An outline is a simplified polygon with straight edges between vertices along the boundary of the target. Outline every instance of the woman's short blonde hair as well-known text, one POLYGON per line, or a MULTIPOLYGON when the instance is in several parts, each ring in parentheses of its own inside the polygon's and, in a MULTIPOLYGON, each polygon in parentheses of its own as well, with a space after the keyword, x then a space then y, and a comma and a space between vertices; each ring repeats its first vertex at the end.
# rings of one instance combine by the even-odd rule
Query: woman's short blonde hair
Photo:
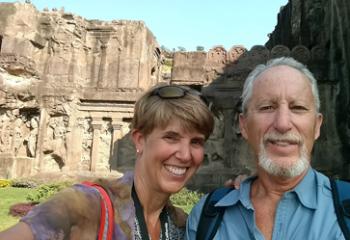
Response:
MULTIPOLYGON (((132 129, 137 129, 146 136, 152 132, 156 127, 164 128, 173 120, 180 121, 180 123, 185 130, 191 131, 195 130, 205 135, 206 140, 212 132, 214 125, 214 120, 213 115, 205 103, 196 91, 187 87, 179 86, 181 88, 186 90, 184 96, 176 98, 163 98, 153 93, 158 89, 164 87, 164 85, 154 87, 149 90, 136 102, 134 110, 134 116, 132 122, 132 129)), ((171 86, 178 86, 176 85, 168 85, 171 86)))

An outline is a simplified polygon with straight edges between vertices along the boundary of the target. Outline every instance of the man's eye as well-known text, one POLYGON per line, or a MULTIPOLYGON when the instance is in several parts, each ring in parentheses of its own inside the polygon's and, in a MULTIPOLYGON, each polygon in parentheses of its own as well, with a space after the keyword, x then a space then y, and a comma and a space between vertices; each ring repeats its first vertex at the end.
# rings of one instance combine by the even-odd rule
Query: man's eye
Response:
POLYGON ((308 108, 302 105, 296 105, 291 107, 292 111, 297 112, 303 112, 308 111, 308 108))
POLYGON ((271 105, 264 105, 266 106, 262 106, 258 109, 261 111, 266 111, 273 110, 273 106, 271 105))

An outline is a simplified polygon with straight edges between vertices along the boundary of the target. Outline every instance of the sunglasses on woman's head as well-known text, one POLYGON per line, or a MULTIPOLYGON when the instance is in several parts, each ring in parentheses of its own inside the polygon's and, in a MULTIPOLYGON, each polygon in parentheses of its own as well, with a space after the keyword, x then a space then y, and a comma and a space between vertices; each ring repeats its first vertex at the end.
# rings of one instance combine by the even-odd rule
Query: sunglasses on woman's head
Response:
POLYGON ((193 94, 199 96, 206 105, 208 106, 208 104, 207 99, 203 96, 202 96, 200 92, 197 91, 192 89, 188 89, 184 87, 180 86, 165 86, 157 88, 151 92, 150 96, 152 96, 156 95, 163 99, 172 99, 181 98, 185 96, 187 94, 193 94))

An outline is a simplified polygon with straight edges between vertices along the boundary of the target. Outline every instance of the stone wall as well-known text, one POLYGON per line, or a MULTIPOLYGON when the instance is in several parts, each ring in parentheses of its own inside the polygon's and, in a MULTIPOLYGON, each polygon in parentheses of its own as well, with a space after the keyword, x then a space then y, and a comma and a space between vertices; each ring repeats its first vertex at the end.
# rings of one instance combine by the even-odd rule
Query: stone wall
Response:
POLYGON ((105 173, 116 169, 117 158, 112 161, 113 154, 117 147, 117 141, 127 134, 130 121, 133 115, 133 105, 142 92, 161 81, 161 66, 162 56, 154 36, 143 22, 122 20, 106 22, 97 20, 87 20, 79 16, 56 9, 39 12, 31 3, 0 3, 0 170, 0 177, 16 177, 45 172, 72 172, 70 171, 105 173))

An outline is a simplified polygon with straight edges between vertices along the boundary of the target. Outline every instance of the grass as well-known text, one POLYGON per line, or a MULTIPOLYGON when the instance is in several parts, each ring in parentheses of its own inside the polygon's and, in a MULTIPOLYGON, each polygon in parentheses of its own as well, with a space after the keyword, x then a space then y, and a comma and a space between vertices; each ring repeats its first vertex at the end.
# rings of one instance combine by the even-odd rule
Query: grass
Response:
POLYGON ((10 206, 16 203, 25 202, 27 202, 26 197, 29 193, 33 193, 36 189, 24 188, 4 187, 6 188, 0 188, 0 231, 5 229, 17 223, 19 219, 20 218, 10 216, 9 213, 8 215, 10 206))

